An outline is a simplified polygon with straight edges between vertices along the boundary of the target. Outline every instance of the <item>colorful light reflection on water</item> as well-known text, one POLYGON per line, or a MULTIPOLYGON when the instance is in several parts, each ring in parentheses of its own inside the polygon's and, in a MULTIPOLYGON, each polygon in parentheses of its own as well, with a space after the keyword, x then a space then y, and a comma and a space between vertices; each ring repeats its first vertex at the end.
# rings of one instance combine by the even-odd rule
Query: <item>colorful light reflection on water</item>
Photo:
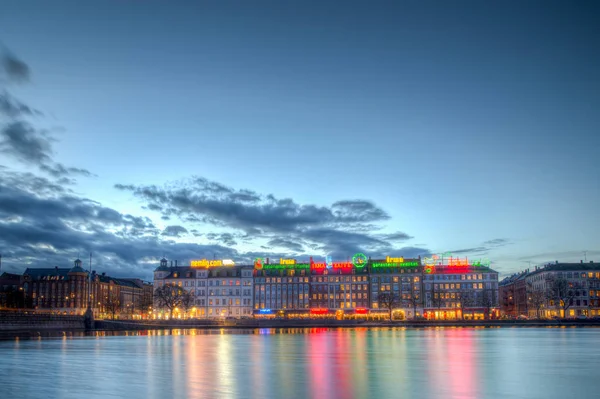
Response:
POLYGON ((596 397, 600 384, 597 374, 600 367, 600 329, 505 329, 435 328, 418 330, 381 328, 331 329, 313 328, 309 329, 213 330, 182 330, 137 332, 122 334, 107 333, 84 337, 73 336, 0 342, 0 385, 3 397, 12 398, 157 398, 306 398, 503 398, 508 397, 537 398, 596 397))

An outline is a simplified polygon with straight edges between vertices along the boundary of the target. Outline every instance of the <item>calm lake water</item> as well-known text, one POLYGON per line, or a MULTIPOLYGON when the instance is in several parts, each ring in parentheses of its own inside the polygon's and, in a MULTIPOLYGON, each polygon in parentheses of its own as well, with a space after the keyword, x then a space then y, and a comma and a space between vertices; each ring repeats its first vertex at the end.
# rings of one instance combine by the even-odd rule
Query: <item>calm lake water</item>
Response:
POLYGON ((482 329, 460 328, 408 330, 383 329, 306 329, 231 331, 174 330, 170 332, 154 331, 115 336, 70 337, 27 340, 0 341, 0 398, 17 398, 238 398, 526 398, 600 398, 600 328, 512 328, 482 329))

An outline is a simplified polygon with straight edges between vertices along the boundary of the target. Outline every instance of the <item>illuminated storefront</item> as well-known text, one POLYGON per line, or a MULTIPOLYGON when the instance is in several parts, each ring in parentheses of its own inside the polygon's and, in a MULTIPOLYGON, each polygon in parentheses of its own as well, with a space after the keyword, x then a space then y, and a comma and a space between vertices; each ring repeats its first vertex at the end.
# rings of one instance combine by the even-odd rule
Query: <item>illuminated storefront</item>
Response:
POLYGON ((388 319, 391 306, 393 320, 410 320, 416 318, 443 320, 494 318, 498 316, 497 273, 485 265, 488 261, 472 261, 445 255, 434 255, 430 257, 407 259, 403 257, 388 256, 378 259, 372 259, 362 254, 356 254, 345 261, 337 261, 328 256, 321 259, 302 260, 282 258, 274 259, 256 258, 253 267, 237 266, 233 260, 210 260, 204 259, 190 262, 190 266, 170 268, 162 266, 155 271, 155 278, 158 287, 165 282, 177 284, 193 292, 196 298, 193 310, 186 312, 193 317, 240 317, 302 319, 306 318, 369 319, 388 319), (393 304, 385 304, 384 294, 393 298, 393 304))
POLYGON ((476 320, 493 319, 499 317, 498 288, 498 273, 486 266, 481 266, 481 261, 473 264, 467 260, 450 258, 447 263, 434 265, 430 263, 424 266, 423 287, 425 303, 423 316, 430 320, 476 320))
MULTIPOLYGON (((189 266, 167 266, 167 260, 163 259, 160 266, 154 271, 155 288, 165 285, 177 285, 192 294, 193 300, 185 306, 181 305, 173 310, 173 317, 178 319, 197 318, 207 318, 211 319, 252 317, 253 291, 253 281, 252 266, 237 265, 231 259, 217 260, 191 260, 189 266)), ((162 309, 155 299, 154 308, 154 317, 162 319, 168 318, 171 312, 167 309, 162 309)))
MULTIPOLYGON (((362 260, 357 260, 359 267, 353 262, 331 262, 328 264, 325 262, 315 262, 311 260, 310 293, 310 305, 311 309, 316 308, 347 311, 345 313, 352 313, 354 308, 369 308, 368 269, 362 260)), ((355 255, 354 259, 356 262, 357 258, 355 255)))
POLYGON ((278 259, 275 263, 271 263, 270 258, 256 258, 254 265, 254 313, 255 317, 261 315, 260 311, 264 309, 272 309, 276 312, 280 310, 289 311, 295 311, 309 308, 309 279, 310 263, 300 263, 293 259, 278 259))
POLYGON ((370 306, 373 310, 377 309, 386 311, 386 317, 389 318, 389 308, 381 309, 387 305, 380 303, 380 295, 384 295, 395 298, 394 308, 392 312, 392 319, 397 320, 410 319, 421 316, 423 311, 422 296, 422 277, 423 269, 421 266, 421 259, 406 259, 402 257, 392 257, 388 256, 382 260, 374 260, 369 264, 371 305, 370 306))

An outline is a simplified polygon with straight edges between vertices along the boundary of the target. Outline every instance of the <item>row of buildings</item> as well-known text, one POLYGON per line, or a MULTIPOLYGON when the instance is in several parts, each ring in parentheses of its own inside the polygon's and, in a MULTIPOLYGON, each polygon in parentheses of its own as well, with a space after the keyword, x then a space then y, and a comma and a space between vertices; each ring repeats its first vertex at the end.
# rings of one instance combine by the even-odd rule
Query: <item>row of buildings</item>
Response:
POLYGON ((154 273, 154 287, 179 287, 191 294, 192 300, 182 307, 167 309, 155 299, 155 318, 181 317, 213 318, 224 317, 349 318, 361 317, 388 318, 390 311, 395 319, 413 318, 442 319, 483 319, 499 317, 498 303, 498 273, 490 268, 479 264, 471 264, 466 260, 450 259, 444 263, 436 260, 389 258, 376 260, 368 259, 362 255, 345 262, 317 261, 298 262, 294 259, 257 259, 252 265, 237 265, 231 260, 206 260, 192 261, 189 266, 170 265, 164 258, 154 273))
POLYGON ((113 317, 117 315, 133 318, 140 318, 151 310, 153 302, 153 285, 136 278, 116 278, 83 269, 81 260, 76 259, 72 268, 28 268, 22 275, 9 273, 3 273, 0 277, 0 306, 7 308, 30 308, 40 312, 45 312, 58 314, 79 315, 84 314, 90 304, 96 317, 113 317))
POLYGON ((561 263, 557 262, 540 267, 536 267, 532 270, 528 269, 505 278, 499 284, 500 307, 502 314, 516 318, 558 318, 593 317, 600 316, 600 264, 592 262, 586 263, 561 263))
POLYGON ((7 273, 0 274, 0 308, 30 308, 45 312, 65 314, 83 314, 90 303, 96 317, 167 318, 242 318, 247 317, 270 318, 274 317, 297 318, 387 318, 391 312, 395 319, 425 318, 430 319, 480 319, 504 317, 518 318, 587 317, 600 316, 600 263, 554 263, 517 273, 498 282, 498 273, 487 266, 464 259, 402 258, 368 259, 364 256, 343 262, 285 259, 258 259, 252 264, 236 265, 232 260, 196 260, 183 267, 163 259, 154 271, 154 284, 134 278, 116 278, 83 269, 80 259, 76 259, 72 268, 28 268, 22 275, 7 273), (187 294, 187 299, 170 308, 156 296, 156 289, 172 286, 187 294))

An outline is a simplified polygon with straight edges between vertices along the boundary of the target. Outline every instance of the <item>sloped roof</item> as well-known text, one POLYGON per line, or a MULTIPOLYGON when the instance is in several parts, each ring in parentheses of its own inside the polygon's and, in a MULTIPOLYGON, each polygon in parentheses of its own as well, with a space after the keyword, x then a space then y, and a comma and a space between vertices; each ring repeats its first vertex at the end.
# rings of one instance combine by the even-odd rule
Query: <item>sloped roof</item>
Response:
POLYGON ((549 264, 535 270, 528 275, 533 275, 544 272, 553 271, 600 271, 600 263, 595 263, 592 262, 588 263, 561 263, 549 264))
POLYGON ((32 280, 39 280, 44 277, 53 276, 63 277, 67 278, 68 274, 71 269, 69 268, 60 268, 56 267, 54 268, 27 268, 23 275, 27 275, 31 277, 32 280))

